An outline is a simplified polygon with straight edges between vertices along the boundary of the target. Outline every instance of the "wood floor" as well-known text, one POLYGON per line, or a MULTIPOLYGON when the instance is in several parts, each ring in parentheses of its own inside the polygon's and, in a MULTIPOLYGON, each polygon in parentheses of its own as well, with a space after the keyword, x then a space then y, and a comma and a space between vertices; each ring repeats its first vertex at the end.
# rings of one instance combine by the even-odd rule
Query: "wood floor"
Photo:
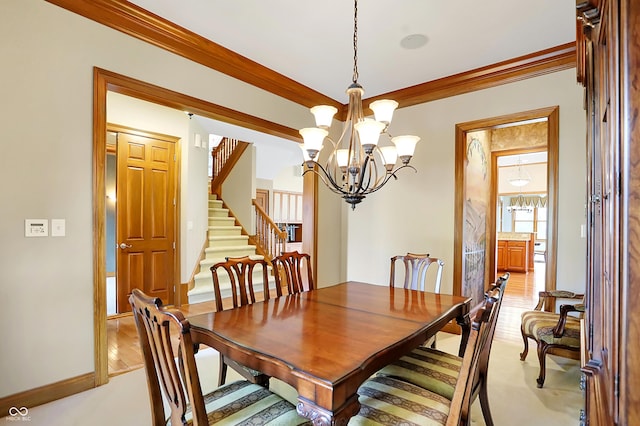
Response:
MULTIPOLYGON (((534 271, 527 273, 512 273, 508 283, 497 324, 494 338, 514 342, 522 342, 520 331, 520 316, 523 311, 532 309, 536 305, 539 291, 544 290, 545 263, 536 263, 534 271)), ((110 376, 121 374, 143 366, 134 320, 131 314, 107 319, 108 357, 108 370, 110 376)), ((214 302, 205 302, 191 305, 184 305, 180 308, 187 316, 215 310, 214 302)))

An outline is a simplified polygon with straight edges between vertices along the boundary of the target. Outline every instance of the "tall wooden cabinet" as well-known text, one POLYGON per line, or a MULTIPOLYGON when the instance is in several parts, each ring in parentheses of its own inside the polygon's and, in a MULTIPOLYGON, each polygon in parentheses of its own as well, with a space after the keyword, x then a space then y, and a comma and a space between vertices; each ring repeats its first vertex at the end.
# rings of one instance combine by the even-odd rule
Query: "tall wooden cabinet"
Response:
POLYGON ((577 78, 585 86, 585 106, 587 119, 588 185, 587 215, 588 229, 586 308, 583 332, 582 370, 584 374, 585 404, 583 424, 596 426, 619 425, 640 425, 640 308, 640 226, 640 0, 577 0, 577 78))

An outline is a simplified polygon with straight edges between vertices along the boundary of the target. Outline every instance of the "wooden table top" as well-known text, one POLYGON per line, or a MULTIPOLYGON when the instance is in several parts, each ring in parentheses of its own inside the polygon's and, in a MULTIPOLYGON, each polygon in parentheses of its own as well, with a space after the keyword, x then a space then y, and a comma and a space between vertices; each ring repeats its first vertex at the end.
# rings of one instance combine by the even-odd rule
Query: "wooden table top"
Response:
POLYGON ((347 282, 306 292, 276 298, 235 309, 206 313, 189 317, 194 340, 212 347, 231 359, 288 383, 297 389, 299 394, 298 411, 318 424, 344 423, 358 411, 357 388, 373 373, 423 343, 452 319, 457 318, 461 322, 469 309, 470 298, 422 292, 355 282, 347 282))

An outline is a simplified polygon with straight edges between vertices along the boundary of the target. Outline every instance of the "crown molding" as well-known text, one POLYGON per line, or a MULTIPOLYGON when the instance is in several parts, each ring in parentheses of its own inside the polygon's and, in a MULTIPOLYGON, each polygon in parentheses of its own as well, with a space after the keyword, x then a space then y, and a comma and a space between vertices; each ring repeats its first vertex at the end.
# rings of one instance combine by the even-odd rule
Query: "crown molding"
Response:
MULTIPOLYGON (((171 52, 306 107, 322 104, 335 106, 339 111, 337 118, 344 120, 346 113, 346 104, 342 104, 333 99, 171 22, 125 0, 45 0, 50 3, 171 52)), ((399 102, 401 108, 522 80, 576 67, 576 43, 572 42, 491 65, 420 84, 366 99, 367 103, 381 98, 391 98, 399 102)))

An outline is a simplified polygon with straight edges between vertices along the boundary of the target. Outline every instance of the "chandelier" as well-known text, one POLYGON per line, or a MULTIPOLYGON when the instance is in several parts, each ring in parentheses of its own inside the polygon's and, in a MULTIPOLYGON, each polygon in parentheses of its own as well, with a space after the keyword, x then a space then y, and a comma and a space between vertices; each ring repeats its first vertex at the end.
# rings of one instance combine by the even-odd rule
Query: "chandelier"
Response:
POLYGON ((527 185, 531 181, 531 177, 529 175, 526 171, 522 169, 522 162, 520 157, 518 157, 517 166, 517 170, 508 180, 511 185, 518 187, 522 187, 527 185))
POLYGON ((316 127, 300 129, 300 133, 304 141, 302 148, 306 166, 303 175, 310 171, 316 173, 331 191, 341 196, 353 209, 369 194, 381 189, 391 178, 397 179, 396 173, 406 167, 417 170, 409 164, 420 137, 407 135, 393 137, 387 132, 394 111, 398 106, 398 102, 391 100, 378 100, 368 105, 374 113, 375 119, 365 118, 362 103, 363 87, 358 83, 357 52, 357 0, 354 0, 354 26, 353 39, 354 61, 352 83, 346 90, 349 99, 346 119, 340 137, 336 143, 328 135, 328 130, 337 111, 336 107, 325 105, 316 106, 310 109, 315 118, 316 127), (318 155, 325 141, 331 142, 332 149, 324 166, 318 163, 318 155), (393 142, 386 146, 378 146, 381 133, 393 142), (396 166, 399 158, 400 164, 396 166))

